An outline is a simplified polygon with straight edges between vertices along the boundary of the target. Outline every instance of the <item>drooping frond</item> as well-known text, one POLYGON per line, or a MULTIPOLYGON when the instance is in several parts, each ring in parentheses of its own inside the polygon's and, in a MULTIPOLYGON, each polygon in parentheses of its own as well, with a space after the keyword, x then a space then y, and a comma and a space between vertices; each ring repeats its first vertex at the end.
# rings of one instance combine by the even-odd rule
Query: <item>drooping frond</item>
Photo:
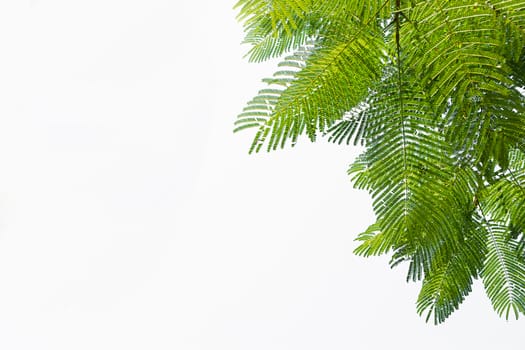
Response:
MULTIPOLYGON (((295 61, 294 66, 300 70, 278 72, 274 78, 266 81, 271 84, 284 86, 275 103, 264 109, 272 113, 260 124, 251 150, 259 151, 262 145, 266 142, 268 150, 284 146, 287 140, 291 139, 293 144, 304 131, 313 142, 318 132, 322 132, 367 96, 369 84, 380 76, 383 59, 383 43, 381 33, 377 27, 369 28, 363 23, 349 22, 345 32, 338 36, 327 32, 321 42, 314 42, 308 48, 308 54, 297 53, 285 61, 284 66, 291 66, 286 62, 295 61)), ((240 116, 239 123, 243 124, 249 118, 261 120, 261 109, 254 112, 246 109, 240 116)), ((267 90, 263 90, 262 94, 267 96, 267 90)))
POLYGON ((368 150, 350 169, 356 187, 366 189, 372 194, 374 209, 378 218, 380 234, 374 235, 362 234, 358 239, 364 242, 355 251, 368 255, 384 253, 392 249, 394 253, 392 264, 396 266, 399 262, 406 261, 410 262, 408 278, 415 280, 421 279, 429 269, 432 260, 437 251, 446 252, 451 255, 459 244, 463 242, 463 232, 470 219, 473 208, 472 198, 475 185, 475 177, 470 171, 457 167, 451 158, 452 150, 446 143, 435 124, 435 118, 423 92, 419 90, 417 84, 412 85, 402 80, 400 87, 395 72, 389 80, 385 80, 370 100, 371 107, 365 112, 369 121, 367 139, 368 150))
POLYGON ((482 276, 485 288, 495 310, 500 315, 504 315, 508 319, 511 312, 518 318, 520 313, 525 314, 525 263, 522 259, 518 258, 518 246, 514 240, 509 240, 509 227, 496 221, 486 221, 484 225, 487 231, 487 257, 482 272, 482 276))
POLYGON ((498 314, 503 315, 508 319, 511 311, 517 319, 520 312, 525 314, 525 257, 523 253, 525 225, 525 154, 518 149, 510 150, 508 168, 500 174, 499 179, 485 188, 482 193, 481 204, 485 215, 492 219, 483 221, 483 226, 487 232, 487 238, 486 242, 488 253, 482 274, 485 287, 495 309, 498 314))
MULTIPOLYGON (((259 151, 263 145, 265 139, 272 130, 271 127, 272 119, 276 113, 281 96, 284 92, 296 78, 297 74, 306 64, 306 59, 310 56, 314 46, 310 45, 304 47, 300 50, 296 51, 294 55, 289 56, 278 65, 283 69, 275 73, 273 77, 265 80, 269 87, 260 91, 258 95, 251 100, 240 115, 235 123, 236 127, 233 131, 237 131, 254 127, 258 129, 249 152, 255 151, 259 151)), ((295 143, 298 135, 302 133, 304 129, 304 125, 298 120, 291 119, 287 130, 294 129, 295 138, 291 141, 295 143)), ((287 139, 284 136, 283 141, 287 139)))
POLYGON ((465 226, 465 233, 463 242, 459 245, 457 250, 452 253, 439 251, 431 259, 431 266, 423 281, 422 287, 417 300, 417 310, 420 315, 426 312, 426 320, 428 321, 433 314, 434 323, 437 324, 444 322, 459 306, 472 289, 473 280, 478 277, 483 265, 485 254, 485 231, 477 229, 475 225, 465 226))
POLYGON ((371 23, 376 21, 376 17, 387 18, 390 11, 389 0, 359 1, 340 0, 325 2, 314 2, 310 1, 298 2, 293 1, 289 3, 281 0, 276 2, 277 7, 270 1, 264 6, 264 1, 241 1, 235 6, 242 8, 239 14, 239 19, 244 22, 246 34, 244 43, 252 46, 247 54, 250 61, 259 62, 273 58, 280 57, 284 54, 295 50, 302 46, 309 40, 313 38, 324 38, 332 33, 338 35, 345 30, 341 26, 346 27, 348 21, 353 21, 357 20, 371 23), (281 9, 287 8, 287 11, 274 10, 274 8, 281 9), (284 13, 289 13, 289 17, 283 17, 284 13), (252 11, 253 6, 257 8, 256 12, 252 11))

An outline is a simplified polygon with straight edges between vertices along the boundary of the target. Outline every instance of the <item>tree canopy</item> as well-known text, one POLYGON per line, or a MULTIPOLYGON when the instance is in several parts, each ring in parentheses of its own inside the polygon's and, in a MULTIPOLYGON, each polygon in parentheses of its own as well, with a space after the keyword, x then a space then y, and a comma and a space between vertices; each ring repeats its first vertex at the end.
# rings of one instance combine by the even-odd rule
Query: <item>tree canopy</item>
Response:
POLYGON ((390 254, 392 267, 404 262, 408 265, 407 280, 421 281, 421 290, 417 302, 417 312, 437 323, 443 322, 461 303, 471 290, 474 279, 480 278, 496 312, 506 318, 525 313, 525 124, 525 1, 513 0, 336 0, 324 1, 302 0, 239 0, 236 6, 246 34, 244 42, 250 45, 248 60, 255 62, 281 57, 278 71, 264 82, 268 85, 249 101, 235 123, 235 131, 252 128, 256 134, 249 151, 272 150, 295 144, 303 134, 312 141, 322 137, 340 144, 361 144, 366 150, 350 165, 349 172, 356 188, 367 190, 372 195, 376 222, 358 236, 357 254, 367 256, 390 254))

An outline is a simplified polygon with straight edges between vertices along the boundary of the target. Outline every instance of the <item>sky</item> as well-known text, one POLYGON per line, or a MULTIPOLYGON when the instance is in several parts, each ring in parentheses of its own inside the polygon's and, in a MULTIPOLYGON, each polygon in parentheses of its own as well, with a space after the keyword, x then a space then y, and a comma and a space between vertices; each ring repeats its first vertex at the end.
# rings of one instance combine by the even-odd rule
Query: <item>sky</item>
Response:
POLYGON ((241 350, 385 349, 485 349, 522 347, 525 322, 500 319, 492 310, 480 282, 457 312, 443 325, 437 327, 417 315, 415 305, 419 284, 405 282, 405 266, 390 270, 387 257, 365 259, 353 255, 355 236, 374 221, 369 194, 354 190, 345 171, 360 149, 304 140, 295 148, 248 156, 252 132, 233 133, 233 121, 246 102, 263 86, 259 80, 272 74, 276 62, 249 64, 243 57, 248 48, 241 45, 243 27, 235 20, 234 1, 114 0, 0 0, 0 300, 0 349, 13 350, 112 349, 241 350))

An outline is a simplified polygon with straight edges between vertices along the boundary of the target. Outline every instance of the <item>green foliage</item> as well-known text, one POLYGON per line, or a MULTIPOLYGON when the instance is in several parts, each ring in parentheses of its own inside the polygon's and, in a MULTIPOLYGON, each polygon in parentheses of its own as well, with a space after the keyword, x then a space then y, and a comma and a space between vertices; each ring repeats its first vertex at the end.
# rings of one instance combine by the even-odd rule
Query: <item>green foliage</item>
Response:
POLYGON ((422 287, 417 302, 417 312, 439 324, 456 310, 471 290, 473 281, 480 277, 497 314, 507 317, 525 314, 525 123, 523 119, 525 112, 525 1, 405 0, 364 1, 336 0, 321 2, 306 0, 240 0, 236 6, 246 31, 245 43, 250 44, 249 59, 256 62, 285 56, 276 74, 264 81, 269 85, 253 98, 238 117, 235 130, 256 129, 251 151, 272 150, 296 143, 302 134, 313 141, 325 135, 332 143, 365 145, 365 151, 349 168, 355 187, 366 190, 371 194, 377 221, 358 236, 356 254, 367 256, 390 253, 392 267, 406 262, 408 266, 407 280, 421 281, 422 287))

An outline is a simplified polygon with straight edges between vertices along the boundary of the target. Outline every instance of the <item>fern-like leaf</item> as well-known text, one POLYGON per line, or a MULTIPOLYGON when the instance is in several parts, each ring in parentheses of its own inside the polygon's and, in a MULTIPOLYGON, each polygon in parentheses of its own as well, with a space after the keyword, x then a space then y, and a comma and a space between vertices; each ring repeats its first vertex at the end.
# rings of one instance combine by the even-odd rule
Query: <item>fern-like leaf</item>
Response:
POLYGON ((501 223, 493 221, 486 221, 485 226, 487 233, 487 257, 481 274, 487 294, 489 297, 496 312, 500 315, 504 315, 508 319, 512 311, 517 319, 520 313, 525 314, 525 263, 517 256, 518 248, 517 244, 513 241, 507 239, 509 233, 507 226, 501 223))

